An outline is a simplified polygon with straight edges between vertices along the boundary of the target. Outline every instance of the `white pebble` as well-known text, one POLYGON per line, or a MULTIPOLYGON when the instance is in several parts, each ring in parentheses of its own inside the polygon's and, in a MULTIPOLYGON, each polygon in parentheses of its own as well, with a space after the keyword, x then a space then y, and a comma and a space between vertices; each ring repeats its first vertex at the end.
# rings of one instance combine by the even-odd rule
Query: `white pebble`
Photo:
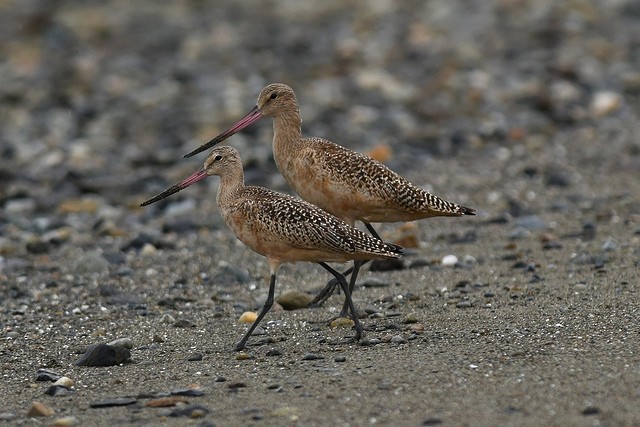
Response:
POLYGON ((447 255, 443 257, 441 263, 444 266, 454 266, 458 261, 458 257, 454 255, 447 255))

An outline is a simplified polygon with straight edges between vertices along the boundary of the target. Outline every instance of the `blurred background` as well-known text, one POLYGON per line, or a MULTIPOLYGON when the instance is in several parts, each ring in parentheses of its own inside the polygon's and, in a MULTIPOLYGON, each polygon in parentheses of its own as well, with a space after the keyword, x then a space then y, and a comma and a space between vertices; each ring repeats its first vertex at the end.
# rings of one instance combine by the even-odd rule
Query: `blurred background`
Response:
MULTIPOLYGON (((359 151, 369 152, 415 182, 448 199, 478 208, 485 218, 505 212, 512 216, 540 211, 536 194, 566 190, 591 199, 604 188, 623 193, 625 184, 640 175, 639 112, 640 73, 640 3, 634 0, 589 1, 513 0, 442 1, 336 0, 305 2, 292 0, 202 1, 103 1, 0 0, 0 244, 6 254, 16 248, 13 233, 48 231, 70 214, 90 213, 90 227, 99 228, 110 221, 121 224, 105 233, 116 235, 137 224, 137 204, 200 167, 205 155, 184 161, 182 155, 221 132, 254 106, 261 87, 275 81, 293 86, 301 106, 304 136, 322 136, 359 151)), ((271 160, 271 122, 266 120, 227 141, 239 148, 246 165, 249 182, 289 191, 271 160)), ((144 212, 149 216, 171 203, 187 199, 174 209, 186 212, 201 202, 213 209, 212 181, 144 212), (208 193, 210 202, 199 201, 208 193)), ((575 199, 566 196, 550 201, 554 209, 571 209, 575 199)))

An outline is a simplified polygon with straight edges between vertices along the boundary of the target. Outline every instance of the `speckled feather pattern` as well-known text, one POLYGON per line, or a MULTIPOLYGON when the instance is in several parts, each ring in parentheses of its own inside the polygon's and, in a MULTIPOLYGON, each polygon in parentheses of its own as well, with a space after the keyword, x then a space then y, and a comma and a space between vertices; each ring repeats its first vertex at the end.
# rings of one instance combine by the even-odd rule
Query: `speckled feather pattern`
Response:
POLYGON ((273 151, 276 164, 290 186, 303 198, 351 224, 358 220, 368 222, 385 222, 408 221, 437 216, 475 215, 475 210, 442 199, 414 185, 381 163, 367 156, 321 138, 301 138, 301 119, 295 94, 291 88, 283 84, 271 84, 263 89, 258 100, 258 105, 264 117, 274 117, 273 151))
MULTIPOLYGON (((239 235, 243 234, 238 228, 252 228, 252 235, 263 241, 276 241, 298 249, 322 250, 335 253, 340 259, 398 258, 401 253, 397 246, 380 241, 361 231, 350 226, 334 216, 305 201, 261 187, 246 186, 227 202, 218 202, 224 220, 239 235)), ((252 246, 251 242, 244 242, 252 246)))
POLYGON ((244 185, 244 175, 238 151, 228 145, 213 149, 206 161, 204 169, 208 175, 220 175, 220 184, 216 199, 221 214, 225 222, 240 240, 256 252, 279 262, 306 261, 315 261, 338 262, 361 259, 388 258, 398 258, 403 251, 397 246, 374 238, 315 206, 305 201, 261 187, 244 185))

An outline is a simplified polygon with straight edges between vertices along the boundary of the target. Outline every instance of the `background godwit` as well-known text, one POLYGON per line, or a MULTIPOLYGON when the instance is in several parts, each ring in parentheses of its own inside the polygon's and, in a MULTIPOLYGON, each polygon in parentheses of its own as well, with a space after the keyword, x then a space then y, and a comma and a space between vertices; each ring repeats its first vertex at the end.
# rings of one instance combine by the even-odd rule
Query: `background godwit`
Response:
MULTIPOLYGON (((388 222, 409 221, 438 216, 452 216, 475 215, 475 210, 440 198, 414 185, 381 163, 363 154, 353 151, 322 138, 301 138, 301 118, 295 94, 292 88, 285 84, 275 83, 263 88, 253 109, 229 129, 186 155, 190 157, 219 143, 263 117, 274 117, 273 155, 276 165, 289 185, 303 198, 352 225, 358 220, 363 222, 367 228, 375 237, 380 238, 370 222, 388 222)), ((335 289, 336 284, 333 280, 318 294, 311 304, 324 302, 335 289)), ((359 269, 363 262, 355 260, 349 287, 353 290, 359 269)), ((348 307, 346 300, 341 313, 346 314, 348 307)))
POLYGON ((325 263, 358 260, 397 258, 403 253, 401 248, 372 237, 305 201, 260 187, 244 185, 244 175, 240 156, 235 148, 224 146, 212 150, 201 170, 140 205, 145 206, 160 200, 212 175, 221 176, 216 200, 223 219, 239 240, 256 252, 267 257, 270 268, 270 285, 267 299, 257 318, 236 346, 236 350, 242 349, 257 326, 273 304, 277 271, 282 263, 301 261, 316 262, 335 276, 344 291, 347 304, 351 312, 356 332, 355 341, 362 337, 362 328, 350 295, 350 290, 344 276, 325 263))

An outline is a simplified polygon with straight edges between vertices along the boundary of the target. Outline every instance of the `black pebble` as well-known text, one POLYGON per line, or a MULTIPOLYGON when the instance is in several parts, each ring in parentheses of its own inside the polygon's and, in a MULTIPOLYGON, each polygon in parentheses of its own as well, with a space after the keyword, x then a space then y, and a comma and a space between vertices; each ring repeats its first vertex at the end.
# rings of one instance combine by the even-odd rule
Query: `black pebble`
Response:
POLYGON ((36 373, 36 381, 49 381, 54 382, 61 378, 63 376, 54 372, 43 369, 39 369, 36 373))
POLYGON ((120 406, 125 406, 137 403, 137 399, 121 397, 123 398, 118 398, 106 399, 90 403, 90 408, 100 408, 120 406))
POLYGON ((113 366, 128 362, 131 356, 129 349, 118 345, 113 346, 105 344, 94 344, 88 348, 84 354, 74 363, 79 366, 113 366))

